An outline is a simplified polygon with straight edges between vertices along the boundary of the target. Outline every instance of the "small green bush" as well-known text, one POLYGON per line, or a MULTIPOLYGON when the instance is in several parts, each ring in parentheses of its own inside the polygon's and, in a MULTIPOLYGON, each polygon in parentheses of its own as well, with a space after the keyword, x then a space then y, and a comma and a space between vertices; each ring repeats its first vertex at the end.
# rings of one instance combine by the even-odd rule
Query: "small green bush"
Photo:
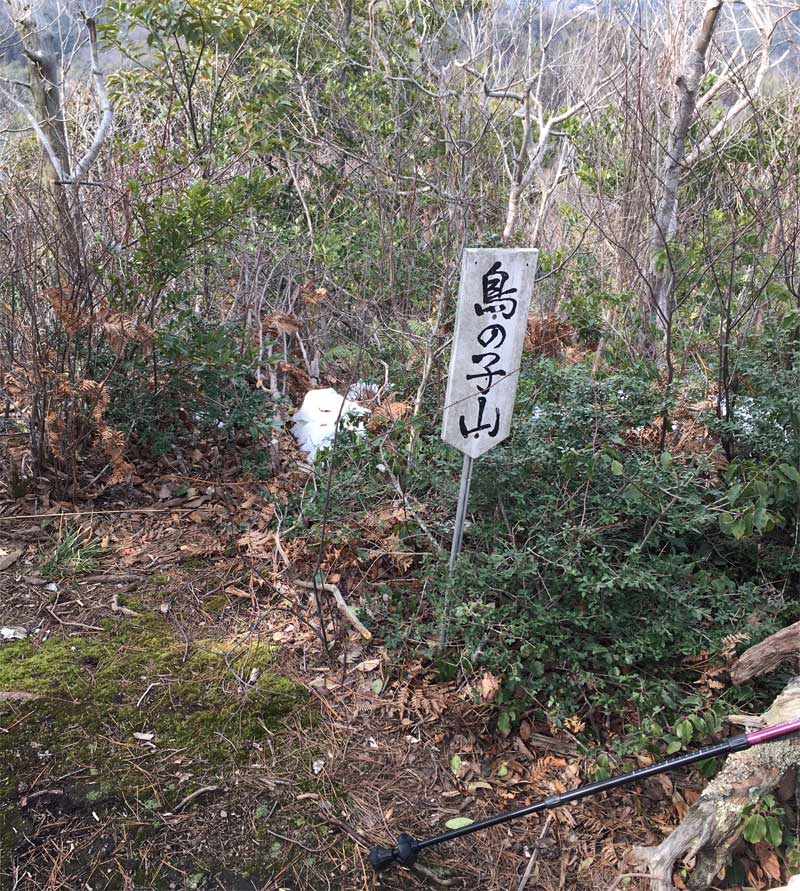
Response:
POLYGON ((151 356, 138 355, 115 366, 109 385, 112 396, 109 419, 129 435, 135 447, 155 456, 163 455, 175 446, 192 446, 201 438, 210 437, 224 444, 243 434, 246 441, 256 444, 261 436, 269 437, 281 423, 278 416, 279 406, 268 391, 254 387, 255 355, 242 347, 236 333, 225 326, 208 322, 192 313, 183 313, 156 338, 151 356))

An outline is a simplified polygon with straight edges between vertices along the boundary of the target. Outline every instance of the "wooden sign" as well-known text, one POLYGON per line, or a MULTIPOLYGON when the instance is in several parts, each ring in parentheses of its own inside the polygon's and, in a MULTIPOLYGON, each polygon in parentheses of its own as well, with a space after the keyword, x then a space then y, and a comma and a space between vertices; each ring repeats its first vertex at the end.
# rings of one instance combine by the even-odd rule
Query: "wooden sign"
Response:
POLYGON ((464 253, 443 420, 442 439, 471 458, 478 457, 509 436, 519 373, 521 356, 537 263, 538 249, 466 249, 464 253))

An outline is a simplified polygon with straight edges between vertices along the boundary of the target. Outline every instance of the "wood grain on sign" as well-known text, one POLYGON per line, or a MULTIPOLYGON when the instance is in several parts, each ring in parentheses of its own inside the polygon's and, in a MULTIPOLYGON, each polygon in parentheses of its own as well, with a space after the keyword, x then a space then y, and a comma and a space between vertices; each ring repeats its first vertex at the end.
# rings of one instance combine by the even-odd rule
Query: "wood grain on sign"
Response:
POLYGON ((509 436, 519 373, 519 368, 538 256, 537 249, 467 249, 464 253, 443 420, 443 440, 474 459, 509 436))

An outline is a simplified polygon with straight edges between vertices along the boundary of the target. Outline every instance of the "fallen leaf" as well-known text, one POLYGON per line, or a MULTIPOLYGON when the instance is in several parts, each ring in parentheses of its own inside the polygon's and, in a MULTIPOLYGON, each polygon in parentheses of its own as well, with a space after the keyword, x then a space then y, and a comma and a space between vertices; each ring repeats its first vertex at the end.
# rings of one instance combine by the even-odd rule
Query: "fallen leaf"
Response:
POLYGON ((490 672, 485 672, 481 680, 480 685, 481 695, 482 699, 489 702, 493 701, 500 689, 500 681, 490 672))
POLYGON ((313 305, 321 302, 328 297, 328 292, 326 288, 322 287, 318 287, 312 282, 306 282, 301 289, 301 295, 304 302, 309 305, 313 305))
POLYGON ((303 325, 296 317, 286 313, 277 311, 268 315, 263 318, 264 327, 277 333, 289 336, 296 334, 303 325))
POLYGON ((760 842, 754 846, 760 865, 767 875, 775 881, 781 881, 781 868, 780 863, 770 845, 765 842, 760 842))
POLYGON ((481 780, 468 784, 468 792, 473 793, 480 789, 484 789, 492 792, 492 786, 488 782, 481 780))
POLYGON ((679 818, 682 821, 685 817, 688 810, 688 806, 685 799, 681 795, 679 792, 675 791, 672 797, 672 803, 675 808, 679 818))
POLYGON ((453 830, 463 828, 470 825, 474 822, 471 818, 465 817, 456 817, 447 821, 445 824, 446 828, 453 830))
POLYGON ((658 785, 660 785, 666 797, 671 798, 674 790, 673 784, 669 777, 662 774, 652 777, 658 785))
POLYGON ((594 862, 595 857, 589 856, 581 860, 577 871, 579 875, 584 872, 590 868, 594 862))
POLYGON ((397 422, 406 415, 410 411, 410 407, 406 403, 398 402, 390 402, 382 404, 376 408, 367 426, 368 431, 374 433, 390 424, 397 422))

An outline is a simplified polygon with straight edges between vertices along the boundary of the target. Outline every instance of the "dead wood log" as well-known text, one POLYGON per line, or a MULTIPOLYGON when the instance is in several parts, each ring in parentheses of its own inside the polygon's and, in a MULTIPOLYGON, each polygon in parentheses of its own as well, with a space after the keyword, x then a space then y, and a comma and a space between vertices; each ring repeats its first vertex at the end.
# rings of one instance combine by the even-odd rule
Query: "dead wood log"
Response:
MULTIPOLYGON (((771 743, 730 755, 721 771, 690 808, 680 825, 659 846, 634 848, 633 858, 651 878, 651 891, 674 891, 672 880, 674 867, 679 860, 693 867, 688 883, 689 889, 706 889, 714 885, 714 878, 726 862, 729 850, 741 835, 743 824, 742 811, 748 805, 774 789, 788 770, 800 764, 800 742, 790 739, 771 743)), ((798 717, 800 713, 800 677, 794 677, 762 717, 766 725, 798 717)))
POLYGON ((746 650, 737 661, 731 671, 731 677, 734 684, 740 684, 767 673, 775 669, 787 658, 800 656, 800 620, 792 625, 785 628, 746 650))

